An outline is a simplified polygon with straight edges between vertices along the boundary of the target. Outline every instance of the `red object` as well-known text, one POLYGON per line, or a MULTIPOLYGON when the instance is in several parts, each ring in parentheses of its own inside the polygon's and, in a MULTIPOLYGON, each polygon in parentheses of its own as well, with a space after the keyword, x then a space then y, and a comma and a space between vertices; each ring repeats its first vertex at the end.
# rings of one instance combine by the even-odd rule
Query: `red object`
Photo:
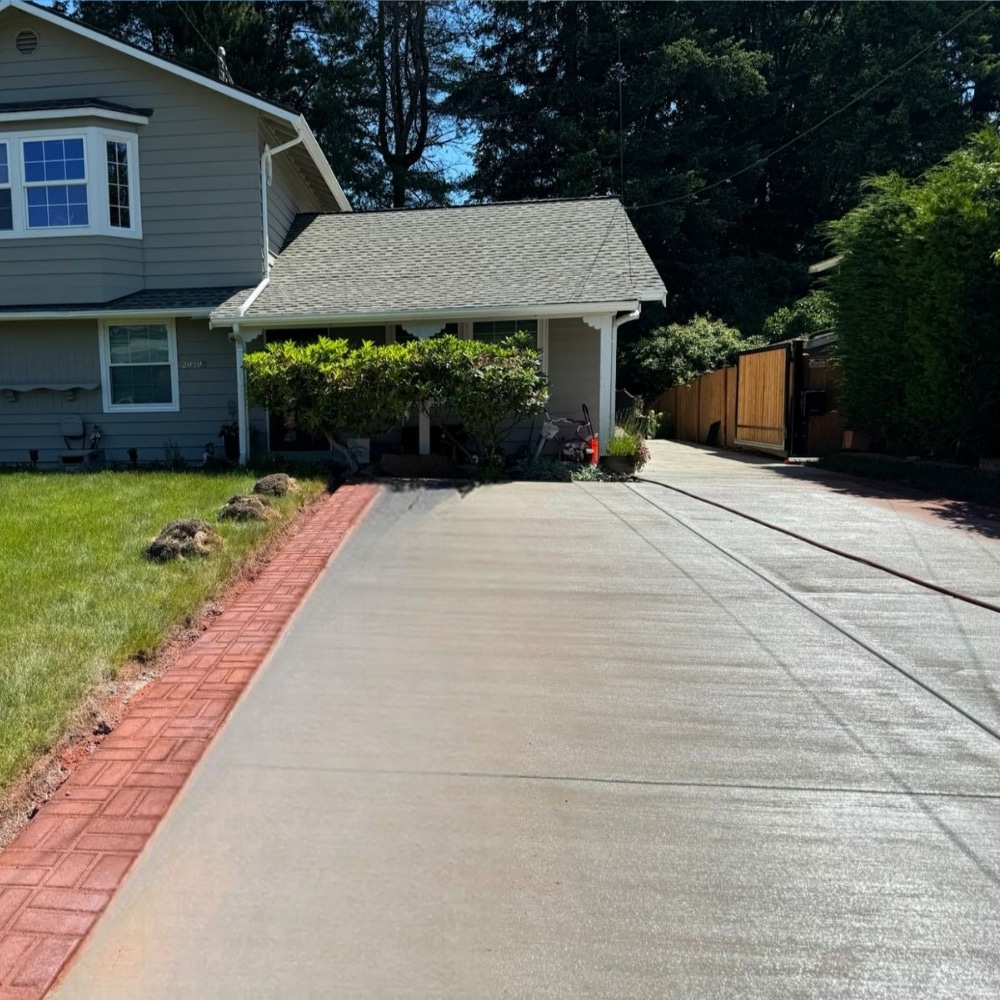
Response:
POLYGON ((595 436, 590 439, 590 447, 591 451, 590 460, 590 465, 597 465, 599 458, 599 441, 597 436, 595 436))

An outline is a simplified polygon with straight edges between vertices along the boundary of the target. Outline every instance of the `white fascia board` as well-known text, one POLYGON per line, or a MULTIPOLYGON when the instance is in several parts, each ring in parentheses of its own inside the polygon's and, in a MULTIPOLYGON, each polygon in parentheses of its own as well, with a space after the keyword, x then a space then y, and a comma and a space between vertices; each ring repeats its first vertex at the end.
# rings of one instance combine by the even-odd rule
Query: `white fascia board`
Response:
POLYGON ((95 107, 77 107, 65 109, 53 109, 41 111, 0 112, 0 123, 62 119, 85 118, 95 118, 139 125, 146 125, 150 122, 147 116, 103 109, 95 107))
POLYGON ((299 116, 296 127, 303 140, 303 144, 309 152, 315 163, 319 172, 330 189, 341 212, 353 212, 352 207, 334 173, 328 161, 320 148, 315 136, 307 122, 303 116, 299 116))
POLYGON ((170 309, 140 310, 142 309, 112 310, 96 306, 92 309, 72 311, 55 311, 19 312, 8 313, 0 309, 0 322, 44 320, 67 320, 113 318, 162 319, 176 318, 207 319, 211 316, 212 309, 203 307, 198 309, 170 309))
POLYGON ((373 325, 438 320, 445 322, 482 319, 579 318, 587 316, 605 316, 634 311, 639 304, 636 300, 601 303, 575 303, 548 305, 529 304, 512 306, 463 309, 373 313, 327 313, 256 315, 223 317, 212 315, 209 322, 212 327, 229 327, 236 322, 242 327, 267 327, 271 328, 347 324, 373 325))
MULTIPOLYGON (((304 122, 302 116, 172 63, 132 46, 127 45, 76 22, 21 0, 0 0, 0 12, 8 6, 24 13, 141 61, 162 70, 285 121, 298 131, 304 122)), ((308 125, 305 125, 305 143, 319 170, 338 203, 348 205, 343 211, 351 210, 343 191, 308 125)))

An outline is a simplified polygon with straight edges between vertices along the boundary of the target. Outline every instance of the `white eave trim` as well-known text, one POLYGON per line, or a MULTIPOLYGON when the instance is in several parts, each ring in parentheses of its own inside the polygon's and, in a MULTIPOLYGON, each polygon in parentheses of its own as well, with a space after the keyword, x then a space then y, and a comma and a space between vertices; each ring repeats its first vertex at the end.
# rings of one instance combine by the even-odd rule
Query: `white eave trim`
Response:
POLYGON ((22 0, 0 0, 0 11, 10 7, 131 57, 256 109, 286 122, 304 135, 304 142, 342 211, 351 211, 349 203, 314 135, 302 116, 172 63, 132 46, 127 45, 78 23, 22 0))
POLYGON ((169 319, 176 318, 205 319, 210 318, 213 309, 205 307, 194 309, 177 308, 171 309, 152 309, 148 310, 134 309, 107 309, 99 307, 75 311, 5 312, 0 308, 0 323, 7 322, 37 320, 67 320, 115 318, 169 319))
POLYGON ((352 212, 352 207, 346 196, 329 163, 322 151, 314 134, 304 117, 300 115, 295 126, 298 133, 302 136, 303 144, 308 151, 324 181, 330 189, 341 212, 352 212))
POLYGON ((150 122, 148 116, 104 109, 90 106, 59 109, 48 109, 41 111, 0 112, 0 123, 53 120, 58 119, 93 118, 120 122, 137 125, 146 125, 150 122))
POLYGON ((363 313, 358 312, 260 315, 223 317, 211 315, 210 327, 230 327, 237 322, 241 328, 316 326, 344 324, 376 325, 435 320, 446 322, 482 319, 523 318, 578 318, 586 316, 604 316, 634 311, 640 302, 633 300, 595 303, 572 303, 545 305, 533 304, 442 310, 421 310, 405 312, 363 313))

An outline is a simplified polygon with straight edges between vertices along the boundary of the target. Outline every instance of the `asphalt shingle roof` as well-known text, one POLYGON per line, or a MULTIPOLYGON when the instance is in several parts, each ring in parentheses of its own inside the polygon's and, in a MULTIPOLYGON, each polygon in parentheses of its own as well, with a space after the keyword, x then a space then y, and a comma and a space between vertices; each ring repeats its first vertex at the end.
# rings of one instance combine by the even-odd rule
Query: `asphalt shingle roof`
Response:
POLYGON ((238 286, 160 289, 144 290, 101 303, 46 305, 24 305, 0 307, 0 316, 16 315, 39 312, 52 313, 90 313, 101 315, 111 312, 175 311, 179 314, 189 311, 203 313, 217 308, 233 299, 244 300, 249 291, 238 286))
MULTIPOLYGON (((617 198, 491 204, 431 209, 298 216, 271 271, 269 283, 247 312, 245 319, 285 316, 336 317, 454 311, 523 306, 549 306, 659 300, 664 293, 663 283, 617 198)), ((213 314, 215 320, 233 318, 245 297, 236 296, 213 314)))

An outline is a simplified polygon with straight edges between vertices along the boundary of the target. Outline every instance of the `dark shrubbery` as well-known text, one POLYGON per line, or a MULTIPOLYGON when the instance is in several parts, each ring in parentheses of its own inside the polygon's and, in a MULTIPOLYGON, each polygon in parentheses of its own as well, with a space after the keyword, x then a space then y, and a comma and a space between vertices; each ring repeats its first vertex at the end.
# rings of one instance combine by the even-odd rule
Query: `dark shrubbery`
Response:
POLYGON ((1000 243, 1000 137, 989 128, 915 182, 891 175, 873 180, 863 204, 829 227, 835 248, 844 257, 829 286, 835 301, 847 416, 854 425, 870 432, 882 449, 895 453, 968 460, 984 454, 1000 454, 1000 270, 992 258, 1000 243))

